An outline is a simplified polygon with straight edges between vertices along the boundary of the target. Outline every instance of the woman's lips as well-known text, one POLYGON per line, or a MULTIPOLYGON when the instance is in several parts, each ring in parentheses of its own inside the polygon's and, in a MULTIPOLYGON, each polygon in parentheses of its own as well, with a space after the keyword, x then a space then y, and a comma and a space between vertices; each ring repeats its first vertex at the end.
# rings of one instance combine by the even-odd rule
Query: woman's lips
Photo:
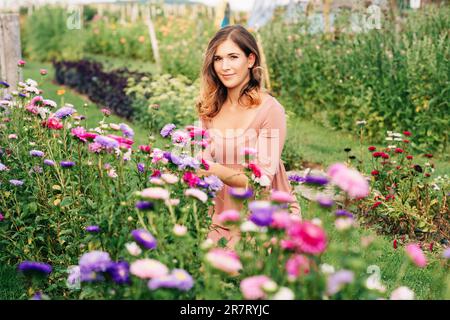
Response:
POLYGON ((225 78, 227 78, 227 79, 232 77, 233 76, 235 75, 233 74, 229 75, 221 75, 225 78))

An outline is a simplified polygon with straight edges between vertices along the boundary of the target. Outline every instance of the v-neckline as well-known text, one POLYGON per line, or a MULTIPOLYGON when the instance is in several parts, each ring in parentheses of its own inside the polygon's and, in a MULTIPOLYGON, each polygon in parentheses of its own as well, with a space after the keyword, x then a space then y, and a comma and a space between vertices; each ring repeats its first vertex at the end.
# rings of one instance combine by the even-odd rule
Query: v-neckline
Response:
MULTIPOLYGON (((236 136, 228 137, 229 136, 223 134, 220 129, 214 128, 208 128, 211 129, 214 131, 218 131, 220 134, 220 138, 225 139, 234 139, 242 136, 254 123, 256 121, 269 100, 274 98, 270 94, 261 104, 258 108, 260 110, 257 110, 256 114, 252 120, 246 128, 243 129, 241 128, 235 130, 243 130, 242 133, 242 134, 236 136)), ((212 120, 210 123, 212 124, 212 120)))

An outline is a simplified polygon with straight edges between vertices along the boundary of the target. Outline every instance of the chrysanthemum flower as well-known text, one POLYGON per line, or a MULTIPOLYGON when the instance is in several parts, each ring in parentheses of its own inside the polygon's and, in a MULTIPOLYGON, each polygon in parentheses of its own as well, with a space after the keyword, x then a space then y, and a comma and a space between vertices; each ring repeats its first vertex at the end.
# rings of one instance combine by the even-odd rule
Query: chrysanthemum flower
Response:
POLYGON ((144 229, 136 229, 131 232, 131 234, 135 241, 145 248, 150 249, 155 249, 157 245, 157 241, 150 232, 144 229))

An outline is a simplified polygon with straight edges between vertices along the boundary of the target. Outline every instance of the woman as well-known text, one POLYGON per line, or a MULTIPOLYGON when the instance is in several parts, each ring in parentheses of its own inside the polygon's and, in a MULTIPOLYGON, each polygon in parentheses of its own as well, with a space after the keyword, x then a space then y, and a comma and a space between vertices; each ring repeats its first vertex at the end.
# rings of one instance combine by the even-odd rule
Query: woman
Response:
MULTIPOLYGON (((261 81, 260 55, 255 38, 242 26, 234 25, 220 29, 208 45, 202 69, 202 78, 200 98, 197 104, 197 111, 203 127, 208 131, 211 141, 210 145, 202 153, 203 158, 209 165, 209 169, 197 171, 198 176, 215 175, 225 183, 224 188, 216 195, 214 211, 212 213, 213 228, 208 237, 216 241, 225 236, 229 246, 233 246, 239 239, 239 230, 226 228, 217 223, 219 214, 226 210, 234 209, 241 210, 240 206, 234 202, 229 194, 230 188, 245 188, 249 182, 244 172, 242 149, 246 147, 257 149, 258 153, 256 161, 262 172, 268 178, 270 189, 292 192, 283 163, 280 159, 286 135, 286 119, 284 109, 279 102, 262 88, 261 81)), ((291 213, 300 214, 300 208, 297 202, 289 204, 291 213)))

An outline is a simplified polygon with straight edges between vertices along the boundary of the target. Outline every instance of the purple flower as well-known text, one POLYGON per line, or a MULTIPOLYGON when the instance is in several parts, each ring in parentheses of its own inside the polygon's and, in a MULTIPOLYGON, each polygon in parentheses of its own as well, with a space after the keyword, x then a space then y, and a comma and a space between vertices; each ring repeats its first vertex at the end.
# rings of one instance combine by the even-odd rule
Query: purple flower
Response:
POLYGON ((107 271, 110 275, 115 283, 120 284, 130 284, 131 282, 129 268, 129 264, 125 261, 120 261, 118 262, 114 262, 110 264, 107 270, 107 271))
POLYGON ((308 175, 307 177, 306 175, 305 182, 306 184, 321 185, 325 185, 328 183, 328 179, 326 177, 318 176, 312 176, 308 175))
POLYGON ((190 167, 191 168, 197 170, 200 168, 200 162, 196 159, 192 157, 186 156, 182 158, 181 157, 181 162, 178 167, 179 170, 182 170, 190 167))
POLYGON ((127 124, 121 123, 119 125, 120 129, 122 132, 123 136, 128 138, 132 138, 134 137, 134 133, 133 129, 128 126, 127 124))
POLYGON ((169 153, 169 162, 170 160, 173 164, 177 165, 181 165, 182 164, 182 160, 181 157, 178 156, 173 154, 169 153))
POLYGON ((31 300, 49 300, 49 297, 41 292, 42 291, 39 291, 35 293, 32 298, 29 299, 31 300))
POLYGON ((146 201, 138 201, 135 206, 138 210, 146 211, 147 210, 152 210, 154 208, 154 204, 152 202, 146 201))
POLYGON ((339 217, 343 217, 341 216, 352 218, 354 217, 353 214, 343 209, 340 209, 335 211, 335 215, 339 217))
POLYGON ((88 232, 93 233, 98 233, 102 230, 101 229, 99 226, 95 225, 90 225, 92 226, 88 226, 84 229, 88 232))
POLYGON ((229 193, 233 198, 241 200, 247 199, 253 196, 253 190, 249 188, 250 189, 240 188, 230 188, 229 191, 229 193))
POLYGON ((54 166, 55 164, 55 162, 49 159, 45 159, 44 162, 44 164, 50 166, 54 166))
POLYGON ((29 261, 25 261, 21 263, 20 263, 17 269, 26 275, 47 275, 51 273, 52 271, 52 267, 48 264, 39 262, 29 261))
POLYGON ((188 291, 193 287, 194 281, 192 277, 189 273, 182 269, 175 269, 168 275, 152 279, 148 282, 148 286, 150 290, 155 290, 161 288, 173 288, 184 291, 188 291))
POLYGON ((443 252, 443 257, 446 259, 450 259, 450 247, 446 248, 443 252))
POLYGON ((32 170, 36 173, 42 173, 43 171, 42 167, 37 165, 35 166, 33 166, 32 170))
POLYGON ((354 274, 352 271, 346 270, 341 270, 329 276, 327 282, 327 291, 328 295, 333 295, 341 290, 341 289, 345 284, 352 283, 354 279, 354 274))
POLYGON ((325 207, 332 207, 334 203, 333 199, 331 197, 323 196, 318 196, 316 199, 320 206, 325 207))
POLYGON ((42 157, 44 156, 44 152, 37 150, 32 150, 29 152, 30 156, 37 157, 42 157))
POLYGON ((131 232, 132 237, 136 240, 135 241, 145 248, 150 249, 155 249, 157 245, 157 241, 156 240, 151 233, 144 229, 136 229, 131 232))
POLYGON ((145 170, 145 164, 143 163, 138 163, 137 166, 137 168, 140 173, 143 173, 145 170))
POLYGON ((305 181, 305 178, 295 174, 291 175, 288 178, 289 181, 294 181, 292 182, 300 183, 305 181))
POLYGON ((4 164, 0 163, 0 171, 6 171, 7 169, 7 168, 4 164))
POLYGON ((204 178, 204 182, 206 182, 210 191, 216 192, 222 189, 224 185, 222 181, 216 176, 215 175, 211 175, 204 178))
POLYGON ((54 115, 57 118, 62 119, 71 115, 77 111, 75 109, 71 107, 67 107, 65 106, 56 111, 54 115))
POLYGON ((69 161, 61 161, 60 163, 61 167, 66 168, 73 167, 75 164, 75 162, 69 161))
POLYGON ((7 82, 3 81, 0 81, 0 87, 7 88, 11 87, 10 86, 7 82))
POLYGON ((10 184, 11 184, 15 186, 21 186, 25 183, 24 182, 20 180, 12 179, 13 180, 9 180, 10 184))
POLYGON ((83 282, 87 282, 99 280, 104 280, 100 272, 105 272, 111 263, 110 255, 106 252, 100 251, 92 251, 87 253, 80 257, 79 261, 80 271, 80 280, 83 282))
POLYGON ((176 127, 175 125, 171 123, 172 124, 166 124, 162 129, 160 132, 161 136, 165 138, 165 137, 169 136, 176 127))
POLYGON ((1 223, 4 219, 4 216, 1 212, 0 214, 0 221, 1 223))
POLYGON ((109 137, 99 135, 94 138, 94 142, 102 146, 103 148, 110 149, 118 148, 119 146, 119 142, 109 137))
POLYGON ((250 202, 248 207, 251 213, 250 216, 249 220, 250 220, 255 224, 259 226, 266 226, 270 225, 273 221, 273 213, 274 209, 269 201, 253 201, 251 202, 250 202))

